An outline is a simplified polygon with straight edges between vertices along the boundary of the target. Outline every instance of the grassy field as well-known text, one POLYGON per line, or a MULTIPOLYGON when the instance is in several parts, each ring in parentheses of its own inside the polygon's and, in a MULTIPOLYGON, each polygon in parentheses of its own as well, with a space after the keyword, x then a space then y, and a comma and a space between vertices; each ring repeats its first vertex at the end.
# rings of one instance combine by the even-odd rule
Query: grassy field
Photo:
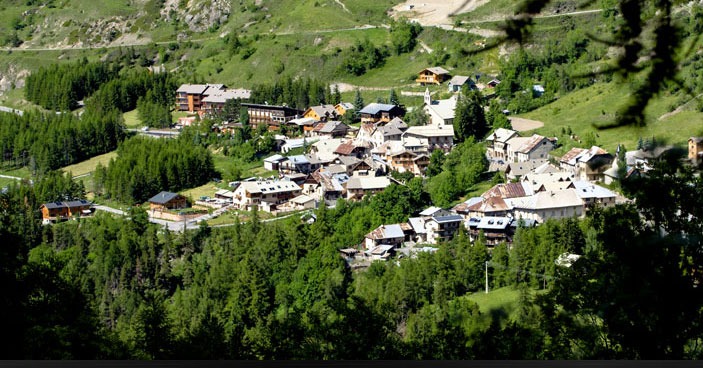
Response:
POLYGON ((213 182, 209 182, 201 186, 181 191, 180 194, 184 195, 184 196, 189 198, 193 201, 198 200, 204 196, 210 197, 214 197, 215 192, 221 189, 217 185, 217 184, 213 182))
POLYGON ((466 298, 478 304, 480 312, 483 314, 490 314, 492 310, 502 309, 509 315, 515 310, 519 297, 519 291, 511 287, 504 287, 492 290, 489 289, 489 293, 485 293, 485 291, 479 291, 466 296, 466 298))
POLYGON ((126 127, 130 128, 134 128, 141 127, 142 123, 138 116, 138 112, 136 109, 131 111, 123 113, 124 122, 126 127))
MULTIPOLYGON (((489 289, 489 294, 482 290, 465 296, 468 299, 478 304, 479 310, 486 320, 490 318, 494 315, 502 315, 511 319, 515 317, 519 305, 520 291, 510 286, 496 289, 489 289)), ((546 290, 536 290, 530 289, 529 291, 532 295, 544 293, 546 290)))
POLYGON ((93 172, 98 163, 99 163, 106 167, 111 159, 117 157, 117 151, 113 151, 102 155, 96 156, 90 159, 71 165, 62 168, 63 171, 67 172, 71 172, 73 176, 78 176, 87 174, 93 172))
MULTIPOLYGON (((207 222, 209 226, 234 224, 238 221, 243 222, 249 221, 251 217, 251 212, 247 211, 229 211, 221 215, 216 218, 208 220, 207 222)), ((259 219, 264 220, 276 217, 269 212, 259 211, 258 213, 259 219)))
POLYGON ((5 175, 18 177, 23 178, 30 178, 31 174, 28 168, 26 167, 23 167, 16 169, 0 170, 0 174, 5 175))
MULTIPOLYGON (((595 85, 572 93, 548 105, 523 115, 525 118, 543 121, 545 126, 536 130, 537 133, 550 136, 560 135, 562 129, 571 128, 574 134, 583 139, 589 132, 595 132, 597 144, 610 152, 614 151, 619 143, 624 144, 627 149, 635 149, 639 137, 647 138, 654 137, 659 142, 683 146, 689 137, 703 134, 703 113, 695 111, 684 111, 659 119, 682 102, 676 97, 664 95, 654 100, 646 110, 647 125, 643 127, 631 126, 600 130, 594 129, 594 124, 605 124, 613 121, 616 113, 627 101, 629 91, 627 86, 613 83, 595 85)), ((579 146, 578 142, 561 142, 565 150, 572 146, 579 146)))

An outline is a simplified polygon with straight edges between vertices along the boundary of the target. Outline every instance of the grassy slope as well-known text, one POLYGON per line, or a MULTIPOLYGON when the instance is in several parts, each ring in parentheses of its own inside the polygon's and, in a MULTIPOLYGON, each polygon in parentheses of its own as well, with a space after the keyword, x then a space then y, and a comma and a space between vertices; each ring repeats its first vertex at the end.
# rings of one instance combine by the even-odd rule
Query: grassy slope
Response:
MULTIPOLYGON (((549 105, 523 115, 526 118, 544 121, 545 127, 536 130, 537 133, 548 135, 559 135, 562 128, 570 127, 574 133, 582 138, 589 132, 595 131, 593 125, 612 122, 617 111, 626 102, 629 95, 628 86, 612 83, 596 85, 572 93, 560 99, 549 105)), ((619 143, 624 144, 627 149, 635 149, 640 136, 645 138, 654 136, 658 141, 678 145, 684 145, 690 136, 703 134, 703 127, 700 123, 703 117, 703 113, 692 111, 684 111, 661 120, 658 118, 671 110, 669 106, 676 102, 676 98, 664 95, 658 98, 646 109, 647 123, 646 127, 622 127, 596 131, 597 137, 596 142, 607 150, 614 151, 619 143)), ((576 142, 561 142, 567 145, 576 145, 576 142)))
POLYGON ((99 163, 106 167, 111 159, 117 157, 117 151, 113 151, 102 155, 96 156, 84 161, 71 165, 61 168, 65 172, 71 172, 73 176, 77 176, 87 174, 93 172, 98 163, 99 163))

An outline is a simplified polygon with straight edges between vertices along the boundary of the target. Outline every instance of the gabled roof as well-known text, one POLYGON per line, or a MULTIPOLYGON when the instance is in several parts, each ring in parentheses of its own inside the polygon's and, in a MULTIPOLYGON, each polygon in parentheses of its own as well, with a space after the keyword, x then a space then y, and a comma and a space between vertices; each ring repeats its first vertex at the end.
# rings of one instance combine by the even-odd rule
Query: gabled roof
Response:
POLYGON ((556 191, 574 188, 574 185, 572 181, 558 181, 554 182, 547 182, 543 183, 538 187, 535 188, 535 191, 539 192, 540 191, 556 191))
POLYGON ((389 186, 391 183, 388 177, 383 176, 383 177, 351 177, 347 183, 347 189, 360 189, 364 190, 379 189, 383 189, 389 186))
POLYGON ((453 85, 457 85, 461 86, 465 84, 468 80, 470 83, 470 77, 466 76, 464 76, 456 75, 448 82, 453 85))
POLYGON ((334 153, 337 148, 343 143, 344 143, 345 139, 341 138, 331 138, 329 139, 322 139, 316 142, 311 145, 316 151, 320 159, 325 159, 333 156, 336 157, 334 153))
POLYGON ((318 116, 323 117, 335 116, 337 115, 337 111, 335 109, 334 105, 318 105, 316 106, 311 106, 306 110, 304 114, 307 114, 308 111, 312 111, 316 113, 318 116))
POLYGON ((338 105, 339 106, 346 110, 355 109, 355 106, 351 103, 346 102, 342 102, 336 105, 335 104, 335 109, 338 105))
POLYGON ((574 174, 570 172, 564 171, 558 171, 552 172, 539 174, 529 173, 523 176, 523 182, 529 182, 534 188, 538 188, 542 185, 546 183, 557 182, 571 182, 574 178, 574 174))
POLYGON ((564 189, 566 190, 552 191, 547 191, 539 192, 532 196, 518 198, 506 199, 506 202, 513 208, 532 210, 542 210, 546 209, 583 206, 583 202, 574 189, 564 189))
POLYGON ((399 106, 395 105, 389 104, 371 103, 369 103, 371 104, 366 105, 363 109, 359 111, 359 113, 366 114, 374 115, 380 112, 386 112, 390 111, 395 108, 399 106))
POLYGON ((438 216, 434 216, 430 219, 438 223, 440 223, 461 222, 463 219, 463 217, 459 215, 454 214, 450 215, 438 216))
POLYGON ((560 162, 573 166, 580 162, 587 163, 597 156, 602 156, 607 155, 613 157, 609 153, 601 148, 593 145, 590 149, 584 149, 574 148, 568 152, 561 158, 560 162))
POLYGON ((295 182, 289 181, 282 181, 268 180, 266 181, 242 182, 237 190, 241 188, 247 192, 252 193, 280 193, 301 190, 300 186, 298 186, 295 182))
POLYGON ((408 219, 408 222, 416 234, 425 234, 426 232, 424 219, 423 219, 419 217, 412 217, 408 219))
POLYGON ((166 191, 162 191, 148 200, 149 203, 163 204, 167 203, 175 198, 181 196, 177 193, 170 192, 166 191))
POLYGON ((548 140, 548 138, 534 133, 531 137, 523 138, 512 138, 507 142, 512 146, 514 141, 521 140, 519 145, 516 145, 513 151, 527 154, 532 151, 540 145, 544 140, 548 140))
POLYGON ((331 121, 315 126, 314 131, 321 133, 329 133, 340 132, 345 133, 349 130, 349 126, 339 121, 331 121))
POLYGON ((404 238, 404 232, 399 224, 392 224, 390 225, 382 225, 370 232, 364 237, 374 240, 391 239, 404 238))
POLYGON ((476 212, 485 213, 506 211, 510 209, 505 200, 501 197, 488 197, 467 207, 467 210, 471 212, 476 212))
POLYGON ((512 162, 507 164, 506 171, 512 176, 522 176, 534 170, 539 167, 541 167, 545 164, 549 164, 547 159, 536 159, 522 162, 512 162))
POLYGON ((472 225, 478 229, 495 230, 503 230, 509 227, 513 219, 509 217, 498 217, 488 216, 477 219, 470 219, 473 220, 479 220, 477 221, 472 221, 472 225))
POLYGON ((455 111, 457 103, 456 94, 448 99, 442 100, 435 100, 430 102, 432 104, 426 105, 428 109, 432 111, 438 116, 442 119, 453 119, 455 115, 455 111))
POLYGON ((78 207, 89 206, 93 204, 92 202, 85 200, 74 200, 62 202, 60 201, 43 203, 42 206, 48 209, 67 208, 74 208, 78 207))
POLYGON ((335 173, 329 170, 325 170, 321 168, 314 172, 312 175, 320 184, 324 192, 342 192, 344 189, 338 179, 335 175, 335 173))
POLYGON ((58 201, 56 202, 52 202, 44 203, 43 206, 48 209, 52 209, 61 208, 65 207, 63 203, 63 202, 58 201))
POLYGON ((356 147, 352 142, 347 142, 340 144, 334 151, 335 154, 344 155, 349 155, 353 152, 356 147))
POLYGON ((388 122, 385 126, 393 126, 400 130, 404 130, 408 128, 408 125, 399 117, 394 117, 393 119, 388 122))
POLYGON ((402 135, 403 132, 394 125, 386 124, 388 125, 381 126, 376 129, 376 131, 378 131, 385 137, 391 136, 402 135))
POLYGON ((514 130, 511 130, 503 128, 498 128, 491 134, 486 138, 486 141, 490 141, 506 143, 509 139, 518 134, 518 132, 514 130))
POLYGON ((176 93, 198 94, 202 94, 207 90, 209 86, 205 84, 183 84, 177 89, 176 93))
POLYGON ((449 74, 449 71, 441 67, 437 67, 431 67, 423 69, 420 73, 425 72, 423 71, 428 71, 434 74, 441 75, 445 74, 449 74))
POLYGON ((467 212, 470 206, 471 206, 477 203, 479 203, 484 199, 481 197, 473 197, 463 202, 458 204, 452 208, 453 211, 458 212, 467 212))
POLYGON ((280 162, 286 159, 285 157, 279 154, 275 154, 273 155, 268 157, 264 159, 264 163, 265 162, 273 163, 280 162))
POLYGON ((357 157, 349 156, 340 156, 335 159, 335 161, 339 161, 343 166, 350 167, 357 164, 361 162, 362 161, 356 158, 357 157))
POLYGON ((308 159, 305 155, 293 155, 295 156, 290 156, 289 155, 288 160, 294 164, 304 164, 302 165, 308 164, 310 163, 308 159))
POLYGON ((452 125, 426 125, 424 126, 414 126, 410 127, 404 132, 404 136, 411 135, 409 136, 428 137, 454 137, 454 130, 452 125))
POLYGON ((515 183, 511 183, 497 184, 487 191, 483 193, 481 197, 486 198, 493 197, 510 198, 523 197, 528 196, 533 194, 532 188, 527 183, 527 185, 523 182, 519 182, 515 183))
POLYGON ((303 205, 311 201, 314 201, 314 199, 304 194, 302 194, 300 195, 295 197, 290 200, 292 203, 303 205))
POLYGON ((288 123, 295 124, 301 126, 307 126, 314 125, 314 123, 318 121, 317 120, 313 118, 308 118, 302 117, 304 118, 291 119, 288 123))
POLYGON ((601 186, 593 184, 589 182, 585 181, 574 181, 573 184, 575 188, 577 195, 581 198, 613 198, 617 196, 615 193, 601 186))
POLYGON ((420 216, 432 216, 441 211, 442 211, 442 208, 440 207, 432 206, 430 207, 429 207, 419 213, 420 216))
POLYGON ((561 157, 560 162, 568 163, 575 159, 577 157, 583 152, 586 150, 583 148, 574 147, 561 157))
POLYGON ((70 208, 80 207, 90 205, 92 205, 92 202, 85 200, 71 200, 73 201, 68 201, 64 202, 65 205, 70 208))
POLYGON ((231 191, 226 189, 222 189, 215 192, 216 197, 217 196, 230 197, 230 198, 234 196, 234 192, 231 191))

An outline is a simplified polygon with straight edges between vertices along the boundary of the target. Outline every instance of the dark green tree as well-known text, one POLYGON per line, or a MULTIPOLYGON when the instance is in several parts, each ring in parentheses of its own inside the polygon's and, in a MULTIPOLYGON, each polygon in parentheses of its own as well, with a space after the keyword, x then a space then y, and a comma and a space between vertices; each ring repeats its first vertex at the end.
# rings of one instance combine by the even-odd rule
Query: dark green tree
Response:
POLYGON ((458 142, 462 142, 469 137, 473 137, 476 139, 482 139, 488 133, 488 128, 482 102, 482 98, 479 92, 469 92, 467 96, 463 94, 459 95, 455 111, 455 116, 453 122, 455 138, 458 142))

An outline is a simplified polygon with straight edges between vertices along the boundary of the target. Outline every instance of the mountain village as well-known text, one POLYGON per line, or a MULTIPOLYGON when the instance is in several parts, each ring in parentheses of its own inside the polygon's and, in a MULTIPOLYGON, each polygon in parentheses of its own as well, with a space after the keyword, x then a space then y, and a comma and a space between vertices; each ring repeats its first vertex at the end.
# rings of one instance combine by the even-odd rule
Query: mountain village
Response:
MULTIPOLYGON (((424 177, 432 151, 450 152, 455 144, 453 122, 458 93, 465 84, 470 88, 491 88, 501 82, 494 80, 479 86, 466 76, 450 77, 444 68, 434 67, 421 71, 417 80, 420 84, 440 84, 448 80, 448 91, 455 93, 449 99, 435 100, 425 89, 423 110, 428 118, 425 125, 409 126, 403 120, 406 111, 403 106, 373 102, 359 108, 360 127, 350 126, 340 121, 345 114, 354 113, 357 107, 350 103, 312 106, 302 111, 283 106, 241 103, 247 110, 252 128, 263 125, 273 132, 286 131, 287 135, 275 134, 276 146, 279 152, 262 160, 264 169, 278 174, 270 177, 253 177, 229 184, 229 189, 222 189, 195 202, 194 207, 215 209, 220 213, 227 210, 259 210, 276 214, 316 209, 322 205, 334 207, 338 199, 355 201, 382 191, 391 184, 405 185, 391 176, 392 171, 424 177), (291 149, 306 148, 305 154, 286 155, 291 149)), ((606 187, 624 176, 645 175, 665 149, 658 148, 656 152, 643 150, 610 153, 596 146, 571 149, 560 158, 549 155, 559 144, 557 138, 538 135, 523 136, 516 130, 498 128, 485 137, 488 173, 501 172, 509 182, 497 184, 477 197, 472 197, 450 208, 429 207, 417 209, 418 215, 403 223, 384 224, 370 232, 356 244, 340 250, 341 255, 354 267, 365 267, 373 260, 387 260, 392 257, 412 256, 417 252, 436 251, 438 242, 451 240, 463 226, 472 241, 482 236, 488 248, 505 241, 509 245, 518 227, 538 226, 548 220, 574 217, 583 218, 593 207, 609 207, 629 200, 606 187)), ((229 89, 220 84, 185 84, 176 91, 177 110, 198 114, 197 118, 218 112, 232 99, 247 100, 252 92, 244 89, 229 89)), ((186 199, 177 193, 162 192, 149 199, 151 216, 178 222, 186 217, 180 211, 188 206, 186 199)), ((46 223, 78 212, 90 215, 90 202, 81 201, 74 203, 47 203, 42 208, 46 223)), ((690 138, 689 157, 695 161, 703 147, 703 139, 690 138)), ((240 123, 224 123, 214 128, 221 132, 242 127, 240 123)), ((179 119, 179 125, 186 126, 197 120, 194 116, 179 119)), ((204 218, 201 213, 188 217, 193 223, 204 218)))

